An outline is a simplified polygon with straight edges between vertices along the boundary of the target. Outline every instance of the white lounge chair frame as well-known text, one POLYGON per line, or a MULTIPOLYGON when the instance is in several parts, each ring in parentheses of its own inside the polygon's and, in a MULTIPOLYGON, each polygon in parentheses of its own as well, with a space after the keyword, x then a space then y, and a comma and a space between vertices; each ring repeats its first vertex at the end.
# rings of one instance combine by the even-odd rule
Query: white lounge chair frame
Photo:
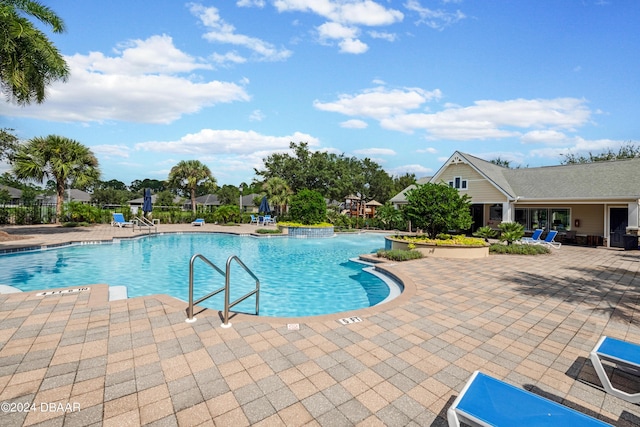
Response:
POLYGON ((561 243, 559 242, 555 242, 554 240, 558 233, 556 230, 551 230, 547 236, 546 235, 545 239, 541 239, 537 241, 534 241, 530 244, 537 245, 545 245, 555 249, 559 249, 561 247, 561 243))
POLYGON ((540 241, 540 236, 542 235, 543 231, 542 229, 536 229, 531 237, 524 237, 517 241, 519 243, 528 244, 532 244, 540 241))
POLYGON ((196 220, 191 223, 192 225, 197 226, 203 226, 205 224, 205 220, 201 218, 197 218, 196 220))
POLYGON ((490 427, 497 426, 516 426, 520 427, 531 426, 611 426, 611 425, 565 406, 477 371, 476 370, 446 413, 449 427, 460 427, 461 421, 472 426, 490 427), (475 406, 465 399, 468 392, 471 396, 482 394, 483 402, 476 402, 475 406))
POLYGON ((113 213, 112 216, 112 226, 116 226, 116 225, 120 228, 128 226, 126 225, 134 226, 134 223, 130 221, 126 221, 123 214, 119 213, 113 213), (120 221, 116 220, 116 216, 118 216, 118 218, 122 217, 122 221, 120 221))
POLYGON ((603 360, 613 363, 619 366, 621 370, 640 376, 640 345, 604 336, 598 342, 590 354, 590 359, 601 382, 606 392, 621 399, 635 404, 640 403, 640 392, 636 393, 628 393, 614 387, 611 382, 603 366, 602 361, 603 360))

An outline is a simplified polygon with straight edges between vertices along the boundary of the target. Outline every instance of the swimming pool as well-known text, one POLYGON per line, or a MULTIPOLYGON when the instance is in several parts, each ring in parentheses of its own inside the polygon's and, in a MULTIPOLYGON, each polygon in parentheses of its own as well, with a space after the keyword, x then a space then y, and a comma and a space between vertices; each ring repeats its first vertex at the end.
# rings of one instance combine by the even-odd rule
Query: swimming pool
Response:
MULTIPOLYGON (((364 265, 348 260, 364 253, 371 253, 384 246, 384 236, 377 234, 341 235, 327 239, 301 239, 282 237, 267 238, 211 233, 162 234, 138 239, 117 240, 112 244, 78 245, 27 253, 0 255, 0 284, 10 285, 26 291, 101 283, 127 286, 129 297, 157 294, 167 294, 188 302, 189 261, 192 255, 200 253, 224 270, 227 258, 236 254, 260 279, 260 316, 292 317, 327 314, 367 307, 380 303, 390 295, 389 286, 379 277, 362 270, 364 265)), ((224 278, 202 262, 196 261, 194 272, 194 300, 224 285, 224 278)), ((236 264, 232 262, 230 299, 234 300, 244 295, 255 287, 255 281, 236 264)), ((219 294, 200 305, 219 310, 224 309, 223 296, 219 294)), ((254 313, 255 300, 250 298, 235 307, 234 311, 254 313)))

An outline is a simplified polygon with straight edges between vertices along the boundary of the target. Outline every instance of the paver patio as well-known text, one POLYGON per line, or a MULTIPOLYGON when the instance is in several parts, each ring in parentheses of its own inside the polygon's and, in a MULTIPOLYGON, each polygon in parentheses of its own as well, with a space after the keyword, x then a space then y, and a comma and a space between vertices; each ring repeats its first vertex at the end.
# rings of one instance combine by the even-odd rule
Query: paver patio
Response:
MULTIPOLYGON (((382 266, 406 283, 405 294, 389 304, 336 315, 291 319, 260 318, 244 315, 234 317, 232 329, 221 329, 219 314, 211 310, 198 314, 196 323, 185 323, 185 303, 163 295, 107 302, 107 284, 91 285, 88 291, 39 297, 34 293, 0 294, 0 402, 10 403, 0 413, 0 426, 114 425, 323 426, 445 426, 445 413, 472 372, 477 369, 619 426, 640 426, 640 407, 604 394, 587 355, 602 334, 640 343, 640 252, 564 246, 546 257, 494 255, 480 260, 425 259, 382 266), (356 315, 362 322, 343 325, 337 319, 356 315), (299 324, 299 330, 289 330, 288 324, 299 324)), ((5 231, 33 236, 29 239, 0 244, 0 249, 76 241, 96 241, 140 232, 103 226, 70 231, 43 226, 0 228, 5 231)), ((189 226, 162 226, 160 231, 195 231, 189 226)), ((616 372, 616 381, 640 388, 632 379, 616 372)), ((230 231, 228 227, 206 225, 196 231, 230 231)), ((236 231, 247 232, 256 227, 243 226, 236 231)))

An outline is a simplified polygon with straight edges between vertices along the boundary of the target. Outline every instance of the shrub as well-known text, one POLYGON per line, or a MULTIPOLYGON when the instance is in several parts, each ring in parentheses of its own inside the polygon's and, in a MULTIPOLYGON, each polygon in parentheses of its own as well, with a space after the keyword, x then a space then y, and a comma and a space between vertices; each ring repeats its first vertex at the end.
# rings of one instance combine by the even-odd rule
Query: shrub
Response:
POLYGON ((478 228, 472 235, 476 237, 483 238, 487 243, 489 238, 493 238, 497 235, 497 231, 493 230, 490 226, 485 226, 478 228))
POLYGON ((548 247, 541 245, 534 245, 518 244, 512 245, 494 244, 489 247, 490 253, 499 254, 510 254, 529 255, 533 255, 546 254, 550 253, 550 249, 548 247))
POLYGON ((466 230, 472 225, 472 219, 470 213, 470 196, 466 194, 460 194, 456 189, 444 184, 436 184, 429 183, 419 186, 406 192, 406 198, 408 203, 403 212, 416 228, 423 229, 428 236, 432 238, 441 233, 445 233, 451 230, 466 230))
POLYGON ((511 245, 515 241, 520 240, 524 235, 524 227, 520 223, 514 222, 504 222, 499 225, 500 234, 499 241, 506 241, 507 245, 511 245))
POLYGON ((256 229, 255 232, 259 234, 282 234, 282 231, 278 228, 274 229, 256 229))
POLYGON ((436 245, 448 245, 471 246, 485 246, 486 242, 480 238, 467 237, 463 235, 441 235, 449 238, 443 239, 432 239, 427 236, 396 235, 392 238, 414 243, 426 243, 436 245))
POLYGON ((395 261, 404 261, 423 258, 423 254, 419 251, 411 250, 406 250, 394 249, 390 250, 380 249, 376 252, 378 257, 386 258, 395 261))
POLYGON ((327 220, 327 214, 326 203, 323 197, 319 192, 307 189, 303 189, 293 196, 291 197, 289 213, 293 221, 298 221, 306 225, 311 225, 320 223, 327 220))
POLYGON ((239 222, 241 217, 239 206, 235 205, 224 205, 219 207, 214 211, 213 215, 214 221, 221 224, 231 222, 239 222))

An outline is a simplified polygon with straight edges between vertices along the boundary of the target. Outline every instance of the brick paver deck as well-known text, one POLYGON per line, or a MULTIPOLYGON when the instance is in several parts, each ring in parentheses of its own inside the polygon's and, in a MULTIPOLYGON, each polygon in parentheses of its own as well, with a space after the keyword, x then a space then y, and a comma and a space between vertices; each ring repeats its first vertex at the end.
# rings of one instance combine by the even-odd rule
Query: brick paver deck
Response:
MULTIPOLYGON (((472 372, 477 369, 619 426, 640 426, 640 407, 603 393, 587 354, 602 334, 640 343, 640 252, 565 246, 547 256, 493 256, 479 260, 425 259, 401 263, 385 263, 384 268, 406 282, 406 294, 390 304, 350 313, 297 319, 257 318, 245 315, 234 317, 232 329, 221 329, 218 312, 199 313, 196 323, 185 323, 185 303, 163 295, 107 302, 107 284, 91 285, 88 291, 46 296, 24 293, 0 295, 0 402, 4 402, 0 416, 1 426, 39 425, 48 426, 129 425, 310 426, 445 426, 445 413, 472 372), (357 314, 363 322, 343 325, 337 319, 357 314), (299 330, 289 330, 290 323, 299 323, 299 330)), ((6 227, 4 231, 34 235, 30 239, 0 244, 0 248, 49 244, 72 240, 102 240, 132 233, 131 229, 104 227, 69 231, 47 227, 6 227)), ((638 383, 616 371, 616 381, 640 389, 638 383)), ((161 231, 194 231, 188 226, 162 226, 161 231)), ((231 231, 226 227, 207 225, 196 231, 231 231)))

